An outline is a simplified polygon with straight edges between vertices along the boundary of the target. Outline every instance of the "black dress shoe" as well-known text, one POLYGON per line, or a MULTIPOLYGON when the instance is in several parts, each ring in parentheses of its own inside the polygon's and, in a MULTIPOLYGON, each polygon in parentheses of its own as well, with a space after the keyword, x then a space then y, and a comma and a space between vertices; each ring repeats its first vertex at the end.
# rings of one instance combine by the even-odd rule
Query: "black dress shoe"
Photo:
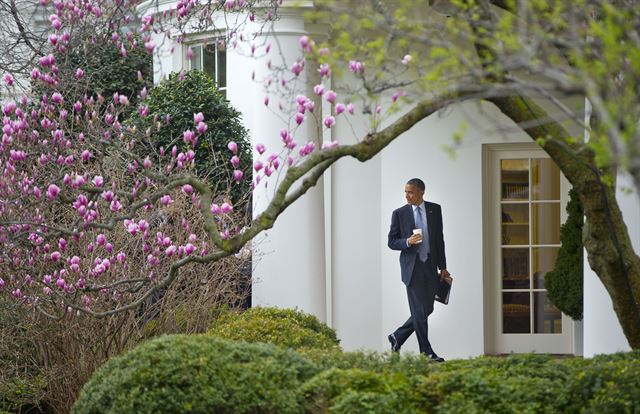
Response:
POLYGON ((429 353, 424 355, 431 361, 436 362, 445 362, 445 359, 441 357, 434 353, 429 353))
POLYGON ((388 334, 388 339, 391 345, 391 351, 394 352, 399 352, 401 347, 398 343, 398 342, 394 334, 393 333, 389 335, 388 334))

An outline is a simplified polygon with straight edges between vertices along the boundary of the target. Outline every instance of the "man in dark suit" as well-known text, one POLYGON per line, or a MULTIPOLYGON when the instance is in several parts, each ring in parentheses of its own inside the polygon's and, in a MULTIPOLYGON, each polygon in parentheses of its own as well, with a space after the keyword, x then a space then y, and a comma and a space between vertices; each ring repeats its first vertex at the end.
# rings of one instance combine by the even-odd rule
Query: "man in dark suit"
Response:
POLYGON ((388 337, 393 352, 397 352, 412 333, 415 331, 418 340, 420 352, 426 355, 429 359, 439 362, 445 361, 435 353, 428 339, 428 316, 433 312, 436 289, 440 278, 450 276, 446 268, 446 262, 441 209, 439 204, 424 201, 425 185, 422 180, 413 177, 405 186, 405 196, 408 204, 393 211, 388 239, 389 248, 400 251, 401 278, 406 286, 411 316, 406 322, 388 337))

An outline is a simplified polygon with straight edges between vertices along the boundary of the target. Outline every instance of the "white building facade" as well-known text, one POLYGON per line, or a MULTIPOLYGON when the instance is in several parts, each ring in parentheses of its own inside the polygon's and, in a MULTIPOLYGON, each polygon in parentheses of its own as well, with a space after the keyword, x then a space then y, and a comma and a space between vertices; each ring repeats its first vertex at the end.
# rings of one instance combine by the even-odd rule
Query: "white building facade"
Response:
MULTIPOLYGON (((429 321, 430 340, 436 351, 447 359, 516 352, 545 352, 589 356, 629 349, 605 289, 584 260, 584 320, 576 323, 549 308, 540 276, 551 268, 559 243, 559 226, 564 219, 569 185, 546 155, 523 131, 491 105, 468 101, 422 120, 367 163, 345 158, 332 166, 319 183, 283 214, 269 232, 254 243, 253 305, 297 308, 313 314, 336 329, 344 349, 388 350, 387 336, 410 315, 404 286, 400 280, 399 253, 386 247, 391 211, 405 203, 403 188, 406 181, 416 176, 426 182, 426 199, 442 206, 447 260, 454 282, 449 305, 438 304, 429 321), (443 149, 463 124, 467 126, 464 139, 452 158, 443 149)), ((263 59, 254 59, 229 47, 224 56, 224 85, 229 103, 241 112, 254 144, 263 143, 269 148, 279 148, 282 120, 269 108, 277 105, 276 99, 265 107, 263 86, 250 80, 266 78, 269 70, 263 59)), ((279 52, 270 56, 276 66, 282 58, 289 67, 300 55, 299 36, 323 36, 321 28, 306 26, 299 11, 284 9, 270 36, 278 37, 279 52)), ((161 49, 155 63, 156 81, 170 72, 191 69, 195 63, 187 57, 187 49, 213 42, 220 33, 193 33, 184 44, 158 39, 161 49)), ((312 126, 301 132, 318 142, 335 140, 348 145, 366 132, 367 119, 355 116, 349 125, 339 122, 322 136, 316 136, 312 126)), ((636 250, 640 249, 640 208, 638 195, 619 192, 618 198, 636 250)), ((272 187, 258 186, 254 195, 254 215, 266 207, 272 187)), ((316 81, 311 70, 300 75, 310 91, 316 81)), ((412 352, 419 350, 414 337, 402 349, 412 352)), ((338 88, 342 79, 329 87, 338 88)))

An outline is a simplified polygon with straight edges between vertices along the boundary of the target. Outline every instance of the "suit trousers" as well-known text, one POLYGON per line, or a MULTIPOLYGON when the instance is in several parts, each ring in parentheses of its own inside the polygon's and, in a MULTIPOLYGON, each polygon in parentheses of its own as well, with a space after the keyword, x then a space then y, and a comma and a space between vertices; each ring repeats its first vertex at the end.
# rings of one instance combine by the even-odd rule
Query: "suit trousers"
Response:
POLYGON ((405 323, 394 332, 398 344, 402 345, 415 330, 418 341, 420 353, 425 353, 429 354, 434 352, 428 339, 428 316, 433 312, 435 296, 437 288, 438 278, 435 268, 432 263, 430 258, 424 263, 417 256, 410 284, 406 287, 410 311, 411 315, 405 323))

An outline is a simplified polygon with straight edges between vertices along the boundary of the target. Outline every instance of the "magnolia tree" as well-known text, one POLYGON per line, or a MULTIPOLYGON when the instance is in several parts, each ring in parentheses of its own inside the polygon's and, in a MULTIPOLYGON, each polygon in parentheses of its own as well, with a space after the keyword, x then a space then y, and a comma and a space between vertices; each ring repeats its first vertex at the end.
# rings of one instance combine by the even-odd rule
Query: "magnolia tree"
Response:
MULTIPOLYGON (((314 23, 327 23, 328 38, 322 41, 301 36, 299 58, 282 66, 271 63, 269 42, 255 43, 256 26, 266 33, 278 16, 280 1, 264 2, 233 0, 203 2, 178 0, 172 9, 160 12, 153 3, 56 0, 52 5, 43 0, 38 10, 49 17, 50 35, 31 77, 48 88, 43 97, 27 97, 5 104, 1 153, 5 167, 1 183, 0 237, 4 241, 1 292, 50 315, 80 312, 101 316, 141 305, 157 290, 174 282, 185 265, 217 261, 240 250, 250 240, 273 225, 280 214, 307 191, 335 161, 348 155, 365 162, 425 117, 464 100, 490 101, 541 145, 571 181, 585 208, 586 224, 583 237, 591 265, 607 289, 631 347, 640 347, 640 258, 635 254, 615 196, 616 169, 628 171, 640 190, 640 158, 637 127, 640 60, 637 49, 640 17, 632 2, 617 1, 539 2, 513 1, 316 1, 306 17, 314 23), (238 223, 235 207, 225 199, 225 189, 212 189, 191 172, 200 136, 207 128, 207 119, 195 112, 192 125, 180 138, 192 148, 186 151, 163 147, 159 161, 137 156, 136 147, 145 133, 122 123, 121 115, 132 99, 124 94, 66 102, 62 85, 84 76, 80 66, 71 74, 60 72, 58 62, 70 48, 89 47, 96 37, 107 38, 124 53, 139 46, 154 54, 161 33, 183 41, 190 32, 224 28, 229 46, 268 61, 272 76, 258 80, 266 90, 263 103, 283 118, 282 148, 268 148, 258 143, 252 186, 269 184, 273 194, 267 207, 249 223, 238 223), (314 123, 319 135, 358 111, 371 119, 369 130, 352 145, 311 141, 299 144, 294 138, 303 124, 314 123), (199 214, 198 220, 182 220, 170 207, 178 197, 188 199, 199 214), (566 97, 586 97, 594 109, 590 122, 564 102, 566 97), (589 132, 589 142, 566 131, 562 120, 569 118, 589 132), (301 75, 316 73, 320 80, 309 94, 301 75), (167 238, 164 225, 180 220, 181 234, 167 238), (329 89, 345 73, 349 78, 342 88, 329 89), (128 277, 130 268, 144 269, 144 277, 128 277), (555 109, 552 114, 537 103, 545 99, 555 109), (73 36, 93 29, 94 36, 73 36)), ((229 142, 229 163, 234 169, 239 163, 236 143, 229 142)), ((136 109, 143 118, 148 112, 143 99, 136 109)), ((3 78, 10 88, 14 78, 7 72, 3 78)), ((239 182, 243 174, 237 169, 232 173, 239 182)))

